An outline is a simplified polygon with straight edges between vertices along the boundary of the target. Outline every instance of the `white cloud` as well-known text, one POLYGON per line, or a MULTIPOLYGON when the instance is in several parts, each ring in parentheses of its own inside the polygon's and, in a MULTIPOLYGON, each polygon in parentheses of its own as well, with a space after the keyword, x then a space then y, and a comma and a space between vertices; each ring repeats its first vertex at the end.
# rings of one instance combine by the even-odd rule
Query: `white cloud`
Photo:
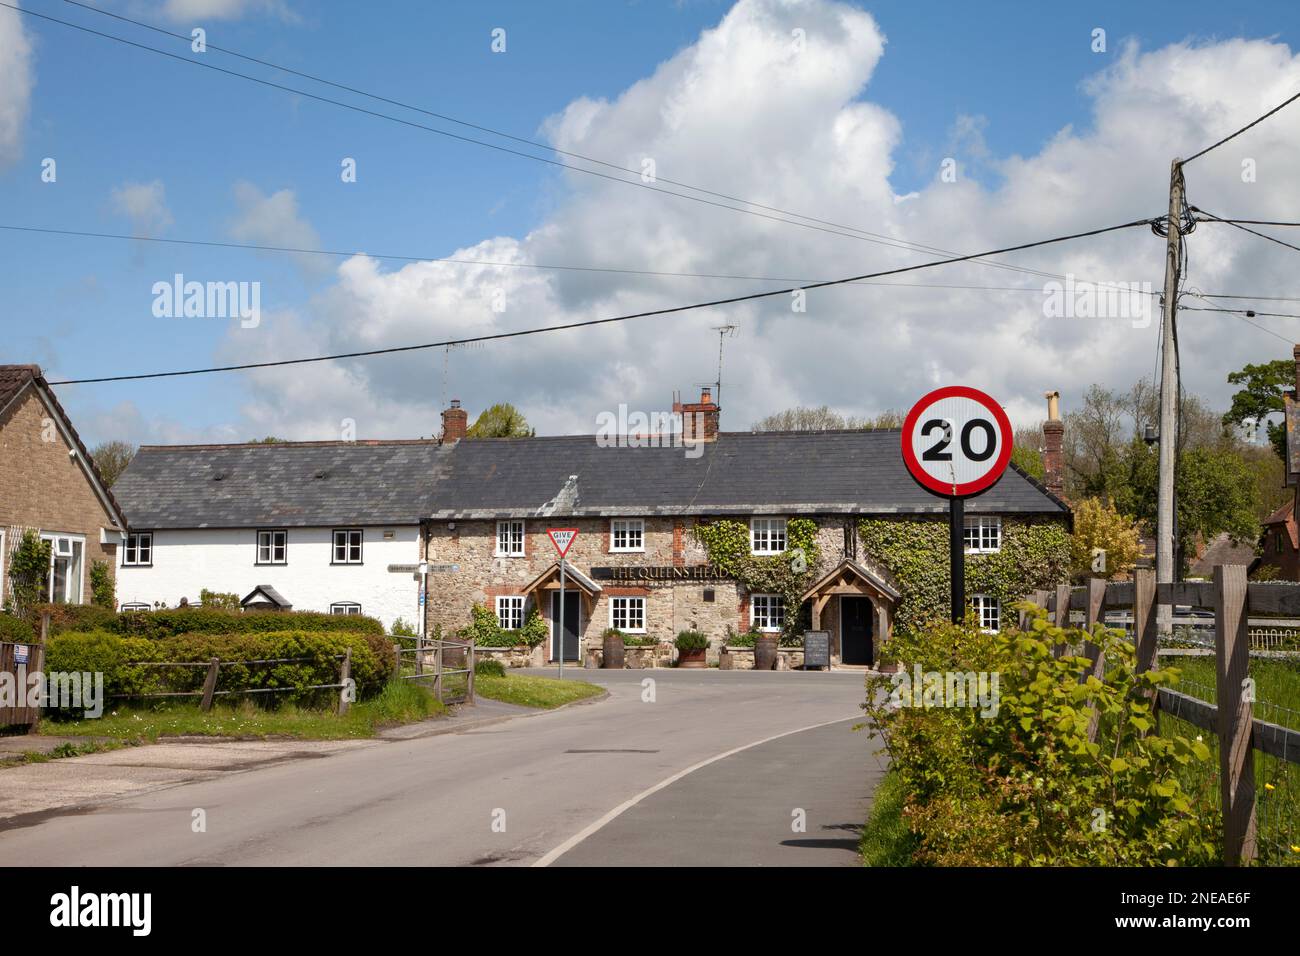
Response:
POLYGON ((173 218, 166 204, 165 186, 160 179, 145 183, 124 183, 111 191, 110 199, 112 210, 131 219, 134 234, 144 236, 159 234, 172 224, 173 218))
POLYGON ((160 10, 167 18, 175 22, 190 23, 201 20, 237 20, 252 14, 270 14, 287 21, 297 21, 297 15, 281 0, 164 0, 160 10))
POLYGON ((14 163, 20 154, 22 129, 29 111, 31 93, 34 83, 32 44, 24 31, 21 14, 4 10, 0 19, 0 169, 14 163))
MULTIPOLYGON (((901 203, 889 181, 903 121, 870 101, 872 76, 886 41, 868 13, 826 0, 742 0, 712 29, 613 100, 578 99, 544 125, 555 146, 639 168, 650 157, 659 175, 878 233, 967 253, 1163 213, 1171 157, 1209 143, 1284 99, 1300 85, 1300 60, 1282 43, 1237 40, 1143 51, 1131 45, 1085 87, 1094 105, 1087 126, 1061 128, 1033 156, 997 156, 977 137, 981 124, 953 116, 958 165, 978 160, 996 174, 997 187, 935 179, 901 203), (794 28, 807 32, 802 53, 790 45, 794 28)), ((741 334, 725 344, 723 428, 736 429, 787 405, 827 403, 853 415, 905 407, 935 384, 964 381, 999 396, 1019 422, 1040 419, 1045 389, 1060 388, 1067 411, 1092 381, 1122 388, 1152 371, 1157 327, 1135 328, 1124 319, 1047 319, 1043 313, 1042 277, 966 263, 902 276, 900 282, 965 286, 1019 286, 1027 293, 860 285, 809 292, 807 313, 796 315, 785 297, 502 342, 450 354, 447 397, 460 397, 473 414, 495 401, 513 401, 543 433, 594 430, 596 413, 623 402, 648 411, 666 408, 673 388, 689 393, 716 375, 718 324, 737 322, 741 334)), ((406 344, 610 316, 770 288, 765 282, 677 279, 417 263, 391 271, 358 257, 339 267, 337 281, 296 314, 230 333, 229 353, 293 356, 406 344)), ((528 236, 490 238, 453 256, 650 270, 826 278, 911 265, 933 256, 730 213, 571 172, 558 209, 528 236)), ((342 417, 356 418, 359 437, 434 434, 442 391, 443 354, 439 351, 250 374, 244 413, 259 429, 294 437, 330 437, 342 417)), ((1281 114, 1187 168, 1190 201, 1220 214, 1298 218, 1300 187, 1293 160, 1300 108, 1281 114), (1258 182, 1241 182, 1242 159, 1256 160, 1258 182)), ((1192 237, 1189 285, 1205 291, 1299 294, 1289 253, 1232 230, 1202 225, 1192 237)), ((1224 404, 1228 370, 1288 353, 1285 344, 1221 314, 1186 312, 1180 327, 1186 387, 1224 404)), ((1164 243, 1143 228, 1002 257, 1001 262, 1096 280, 1161 283, 1164 243)), ((290 192, 263 197, 253 189, 248 239, 303 227, 290 192)))
MULTIPOLYGON (((300 215, 295 193, 289 189, 282 189, 268 196, 247 180, 234 183, 232 192, 238 209, 237 215, 228 228, 232 238, 244 243, 306 249, 320 248, 318 232, 300 215)), ((322 274, 329 269, 329 259, 316 255, 302 254, 295 257, 301 267, 310 274, 322 274)))

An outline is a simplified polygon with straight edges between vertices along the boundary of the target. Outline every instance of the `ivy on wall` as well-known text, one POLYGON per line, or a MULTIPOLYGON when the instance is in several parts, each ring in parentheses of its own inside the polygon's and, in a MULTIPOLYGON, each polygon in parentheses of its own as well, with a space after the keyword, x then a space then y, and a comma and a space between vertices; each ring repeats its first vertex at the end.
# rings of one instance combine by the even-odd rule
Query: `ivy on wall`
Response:
POLYGON ((820 550, 817 541, 818 522, 810 518, 792 518, 787 521, 787 549, 782 555, 756 556, 751 553, 750 528, 746 522, 727 519, 695 525, 692 533, 697 543, 706 550, 709 562, 734 579, 749 593, 771 593, 783 595, 787 610, 783 634, 787 638, 802 632, 804 626, 800 606, 803 593, 815 578, 820 558, 820 550))
MULTIPOLYGON (((913 634, 928 621, 947 619, 950 587, 949 562, 949 530, 946 520, 888 519, 864 519, 859 522, 859 542, 864 551, 881 561, 898 579, 903 595, 894 619, 896 628, 913 634)), ((1003 520, 1000 552, 966 555, 965 587, 967 596, 984 593, 1000 599, 1003 627, 1013 625, 1015 613, 1010 605, 1035 589, 1052 587, 1068 578, 1070 559, 1070 535, 1062 524, 1050 521, 1003 520)))

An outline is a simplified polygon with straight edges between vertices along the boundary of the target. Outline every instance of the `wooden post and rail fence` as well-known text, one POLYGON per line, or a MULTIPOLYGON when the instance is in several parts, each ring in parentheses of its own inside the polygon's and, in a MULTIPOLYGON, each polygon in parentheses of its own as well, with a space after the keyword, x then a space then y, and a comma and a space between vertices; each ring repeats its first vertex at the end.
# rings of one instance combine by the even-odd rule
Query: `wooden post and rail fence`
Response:
MULTIPOLYGON (((1225 864, 1247 864, 1256 859, 1256 804, 1254 751, 1258 750, 1289 763, 1300 763, 1300 731, 1253 717, 1254 687, 1248 680, 1249 656, 1248 614, 1300 617, 1300 584, 1249 583, 1244 565, 1215 566, 1212 581, 1156 584, 1154 570, 1137 569, 1133 581, 1108 583, 1102 579, 1092 579, 1082 589, 1060 584, 1054 591, 1039 590, 1028 599, 1049 611, 1053 623, 1068 628, 1071 611, 1082 611, 1088 631, 1108 610, 1132 608, 1137 671, 1154 669, 1158 650, 1156 607, 1163 604, 1213 609, 1215 626, 1216 704, 1170 688, 1160 688, 1154 702, 1157 713, 1164 712, 1217 736, 1219 744, 1220 797, 1223 819, 1225 864)), ((1092 663, 1084 675, 1102 676, 1105 664, 1101 647, 1087 640, 1081 653, 1092 663)), ((1095 712, 1089 729, 1090 740, 1096 738, 1097 720, 1095 712)), ((1053 653, 1064 653, 1064 646, 1058 646, 1053 653)))
POLYGON ((415 647, 405 648, 399 644, 393 643, 394 662, 391 676, 393 680, 427 680, 432 682, 432 690, 439 703, 446 703, 453 695, 459 701, 461 696, 448 694, 446 690, 446 677, 465 674, 465 691, 463 699, 465 703, 473 704, 475 700, 475 680, 476 646, 474 641, 431 640, 424 642, 417 642, 415 647), (463 667, 446 665, 464 663, 463 667), (431 667, 431 673, 426 672, 426 667, 431 667))

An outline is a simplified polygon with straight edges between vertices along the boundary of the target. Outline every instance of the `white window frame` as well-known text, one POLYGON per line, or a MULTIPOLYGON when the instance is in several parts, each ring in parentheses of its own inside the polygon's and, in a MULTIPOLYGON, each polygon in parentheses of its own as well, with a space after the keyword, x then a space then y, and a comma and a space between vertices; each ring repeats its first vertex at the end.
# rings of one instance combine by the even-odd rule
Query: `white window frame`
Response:
POLYGON ((770 593, 760 593, 749 596, 750 627, 766 633, 779 632, 783 629, 787 611, 783 595, 770 593))
POLYGON ((497 616, 499 625, 506 630, 517 630, 522 628, 525 620, 524 613, 525 597, 517 595, 496 596, 495 603, 497 616))
POLYGON ((610 528, 610 553, 645 553, 645 534, 644 519, 611 519, 610 528), (619 541, 620 533, 624 539, 624 543, 620 545, 619 541), (636 544, 630 543, 634 536, 636 544))
POLYGON ((151 567, 153 551, 153 532, 136 532, 126 534, 126 539, 122 547, 123 554, 122 567, 151 567), (147 551, 148 560, 141 560, 141 550, 147 551), (136 543, 131 543, 134 538, 136 543))
POLYGON ((964 520, 963 539, 965 554, 979 554, 996 553, 1000 551, 1002 538, 1002 519, 998 516, 980 515, 976 516, 966 516, 964 520))
POLYGON ((86 539, 84 535, 53 532, 41 532, 40 539, 51 542, 51 558, 47 578, 46 597, 52 603, 81 604, 85 603, 86 551, 86 539), (54 592, 56 562, 61 558, 70 558, 74 551, 73 544, 81 544, 80 557, 75 578, 69 573, 65 578, 64 596, 57 599, 54 592), (71 599, 70 589, 75 579, 76 599, 71 599), (66 554, 60 550, 64 542, 69 547, 66 554))
POLYGON ((610 598, 609 607, 609 626, 623 633, 632 634, 642 634, 647 633, 646 620, 646 596, 617 596, 610 598), (634 626, 631 622, 639 618, 639 626, 634 626), (624 623, 619 623, 620 618, 624 623))
POLYGON ((494 556, 501 557, 525 557, 526 537, 526 531, 525 522, 520 519, 510 519, 496 521, 496 542, 494 556))
POLYGON ((787 519, 783 517, 753 517, 750 522, 750 540, 751 554, 758 556, 783 554, 788 548, 788 526, 787 519))
POLYGON ((330 615, 337 615, 360 616, 362 612, 361 606, 358 602, 343 601, 341 602, 333 602, 330 606, 330 615))
POLYGON ((353 528, 333 529, 332 537, 331 564, 340 565, 359 565, 363 563, 364 529, 353 528), (338 557, 340 545, 343 549, 344 555, 343 560, 338 557), (352 556, 355 547, 355 557, 352 556), (342 536, 342 545, 339 544, 342 536))
POLYGON ((1001 617, 1000 599, 987 594, 976 594, 971 596, 970 603, 971 609, 975 614, 981 630, 987 633, 998 633, 1000 629, 1001 617), (991 619, 992 626, 988 626, 991 619))
POLYGON ((255 565, 287 565, 287 529, 259 529, 256 534, 255 565), (275 560, 276 540, 277 535, 282 537, 282 556, 279 560, 275 560), (268 560, 262 560, 263 542, 263 536, 269 536, 267 546, 268 560))

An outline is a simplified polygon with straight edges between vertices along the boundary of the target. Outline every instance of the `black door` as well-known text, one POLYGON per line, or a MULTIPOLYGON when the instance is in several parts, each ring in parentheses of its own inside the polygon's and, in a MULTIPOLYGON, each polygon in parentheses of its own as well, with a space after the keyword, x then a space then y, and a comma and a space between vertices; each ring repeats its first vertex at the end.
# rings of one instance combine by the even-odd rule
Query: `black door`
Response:
POLYGON ((873 658, 872 635, 873 606, 870 600, 866 598, 842 596, 841 601, 841 662, 845 664, 870 664, 873 658))
MULTIPOLYGON (((579 661, 580 594, 575 590, 566 590, 564 596, 564 617, 563 659, 567 661, 579 661)), ((559 660, 556 653, 557 637, 559 633, 560 607, 560 593, 554 590, 551 594, 551 615, 552 631, 551 656, 552 660, 559 660)))

